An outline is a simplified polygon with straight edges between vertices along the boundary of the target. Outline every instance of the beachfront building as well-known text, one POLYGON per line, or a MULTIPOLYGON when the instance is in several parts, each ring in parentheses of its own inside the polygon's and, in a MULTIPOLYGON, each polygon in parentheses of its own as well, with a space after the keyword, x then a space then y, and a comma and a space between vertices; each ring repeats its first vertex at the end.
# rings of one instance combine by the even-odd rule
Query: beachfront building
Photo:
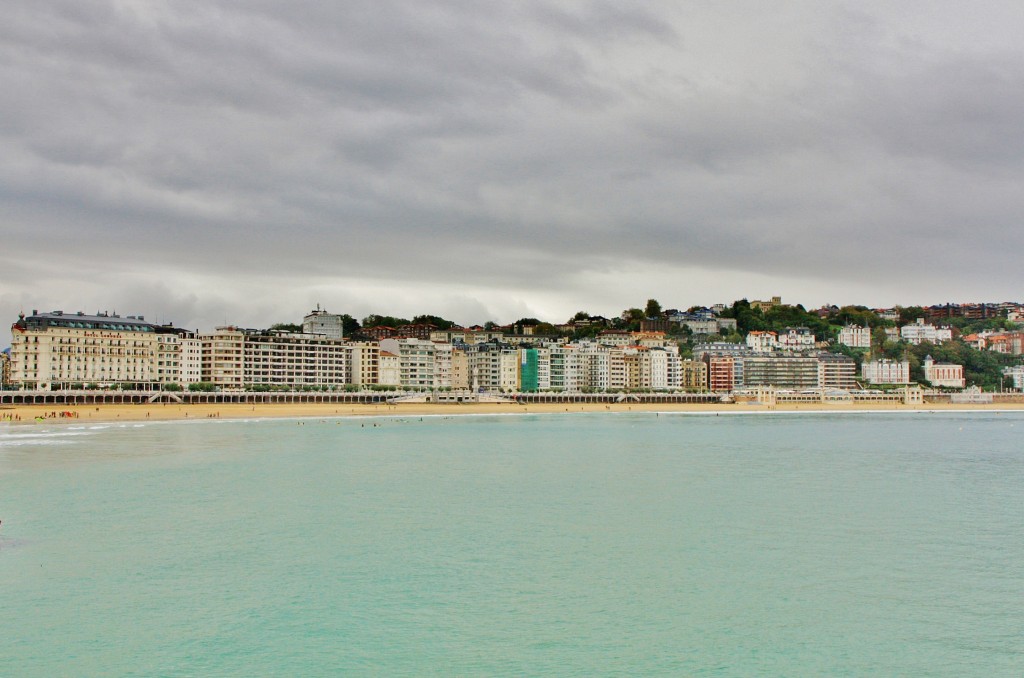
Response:
POLYGON ((409 337, 400 339, 385 339, 380 342, 380 351, 399 356, 400 374, 399 383, 403 388, 417 390, 426 390, 438 388, 447 388, 451 386, 451 345, 436 343, 427 339, 409 337))
POLYGON ((302 331, 305 334, 314 334, 321 335, 329 339, 339 340, 343 339, 343 316, 341 315, 328 313, 326 310, 322 310, 318 305, 316 309, 312 311, 303 318, 302 331))
POLYGON ((453 345, 451 361, 451 388, 454 390, 468 390, 471 386, 469 367, 469 360, 464 346, 453 345))
POLYGON ((349 357, 344 341, 327 338, 323 335, 272 330, 257 330, 243 329, 232 326, 221 326, 213 334, 199 335, 200 349, 201 381, 213 384, 215 388, 222 390, 277 387, 294 388, 336 388, 348 383, 349 357))
POLYGON ((475 391, 497 391, 501 389, 502 377, 502 364, 501 353, 512 350, 500 344, 494 343, 485 343, 464 347, 467 357, 470 388, 475 391))
POLYGON ((816 357, 788 355, 758 355, 743 358, 743 371, 744 377, 743 386, 773 386, 778 388, 800 390, 819 387, 819 363, 816 357))
POLYGON ((348 365, 349 359, 344 342, 338 339, 329 339, 320 334, 284 332, 272 331, 245 332, 243 337, 242 372, 243 383, 247 386, 270 386, 334 388, 342 386, 348 382, 348 365))
POLYGON ((349 342, 345 345, 348 357, 348 383, 358 386, 367 386, 379 384, 380 358, 380 345, 376 342, 349 342))
POLYGON ((965 384, 964 369, 962 365, 945 363, 936 363, 929 354, 924 360, 922 364, 924 372, 924 379, 936 387, 959 388, 964 388, 965 384))
POLYGON ((499 371, 500 369, 498 390, 504 392, 516 392, 520 390, 520 363, 519 348, 508 350, 502 350, 499 355, 499 371))
POLYGON ((900 327, 900 336, 902 340, 915 345, 918 345, 923 342, 937 343, 952 340, 952 329, 948 327, 939 327, 926 323, 923 318, 919 318, 913 323, 900 327))
POLYGON ((908 360, 898 361, 883 359, 869 361, 865 361, 862 365, 862 378, 870 384, 878 385, 891 384, 910 384, 910 368, 908 360))
POLYGON ((647 359, 643 364, 649 374, 641 376, 641 380, 647 384, 646 388, 656 391, 664 391, 678 384, 678 379, 671 379, 673 372, 670 367, 672 352, 665 347, 642 347, 647 355, 647 359))
POLYGON ((556 344, 547 346, 548 353, 549 367, 550 390, 554 391, 564 391, 568 390, 566 385, 567 365, 567 357, 569 349, 567 345, 556 344))
POLYGON ((708 365, 702 361, 689 359, 678 361, 678 378, 676 382, 678 388, 686 391, 697 392, 702 392, 708 389, 708 365))
POLYGON ((46 313, 33 312, 30 316, 21 315, 12 326, 10 378, 11 383, 27 389, 53 390, 75 388, 91 385, 105 387, 120 385, 132 388, 154 388, 158 382, 156 363, 158 344, 156 327, 140 317, 130 316, 122 318, 116 314, 86 315, 82 313, 66 314, 61 311, 46 313))
POLYGON ((202 350, 203 342, 201 337, 196 332, 190 332, 179 335, 179 364, 180 368, 177 382, 184 387, 202 381, 202 350))
POLYGON ((243 360, 245 335, 242 330, 233 326, 221 326, 216 328, 214 333, 201 335, 201 380, 220 390, 241 390, 244 385, 243 360))
POLYGON ((519 368, 520 390, 526 392, 551 391, 551 349, 547 347, 538 347, 536 348, 519 348, 520 364, 519 368))
POLYGON ((718 393, 734 391, 738 383, 737 374, 743 372, 737 367, 742 365, 742 359, 731 356, 724 356, 706 355, 704 359, 707 367, 708 387, 710 391, 718 393))
POLYGON ((158 332, 157 337, 156 366, 156 381, 162 385, 169 384, 180 384, 181 366, 181 354, 180 335, 176 332, 158 332))
POLYGON ((693 359, 703 361, 707 365, 708 383, 708 388, 715 392, 722 392, 731 391, 744 383, 744 358, 755 355, 747 346, 726 342, 709 342, 695 345, 693 352, 693 359), (726 375, 726 369, 732 370, 732 375, 726 375))
POLYGON ((573 350, 569 355, 568 373, 574 381, 568 390, 601 392, 609 390, 611 374, 611 356, 608 347, 588 342, 582 342, 572 345, 573 350))
POLYGON ((837 343, 853 348, 861 348, 870 349, 871 345, 871 329, 868 327, 861 327, 857 325, 846 325, 840 331, 837 339, 837 343))
POLYGON ((399 355, 386 350, 381 349, 379 352, 379 379, 378 383, 382 386, 397 387, 401 386, 401 359, 399 355))
POLYGON ((818 355, 818 380, 820 388, 850 390, 856 388, 856 362, 851 358, 845 355, 825 352, 818 355))

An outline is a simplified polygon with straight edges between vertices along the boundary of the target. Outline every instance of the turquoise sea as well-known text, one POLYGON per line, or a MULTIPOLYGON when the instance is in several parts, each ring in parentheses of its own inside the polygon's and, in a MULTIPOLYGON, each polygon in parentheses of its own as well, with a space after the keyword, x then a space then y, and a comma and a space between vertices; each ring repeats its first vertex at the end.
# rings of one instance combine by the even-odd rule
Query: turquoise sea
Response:
POLYGON ((0 426, 0 676, 53 676, 1024 676, 1024 413, 912 413, 825 414, 588 414, 182 422, 114 425, 0 426))

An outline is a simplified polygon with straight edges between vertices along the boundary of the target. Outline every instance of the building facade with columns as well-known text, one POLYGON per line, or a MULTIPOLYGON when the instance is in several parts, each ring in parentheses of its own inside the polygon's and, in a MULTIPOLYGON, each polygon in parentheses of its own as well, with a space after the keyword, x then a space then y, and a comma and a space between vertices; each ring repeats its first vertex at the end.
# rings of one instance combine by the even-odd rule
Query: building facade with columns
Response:
POLYGON ((133 388, 155 388, 159 381, 156 369, 158 342, 156 327, 142 317, 105 314, 90 315, 57 311, 46 313, 33 312, 30 316, 21 315, 11 328, 11 383, 27 389, 52 390, 79 388, 91 385, 102 387, 124 385, 133 388))

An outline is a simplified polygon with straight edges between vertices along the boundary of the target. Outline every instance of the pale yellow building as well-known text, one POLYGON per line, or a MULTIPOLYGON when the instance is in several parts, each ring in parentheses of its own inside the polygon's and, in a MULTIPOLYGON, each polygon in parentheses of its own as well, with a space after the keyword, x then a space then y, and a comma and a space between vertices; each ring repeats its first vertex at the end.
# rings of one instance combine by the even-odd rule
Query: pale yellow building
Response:
POLYGON ((69 314, 59 311, 44 314, 34 310, 31 316, 22 315, 12 326, 10 382, 27 389, 56 390, 93 386, 107 387, 119 384, 135 387, 152 388, 158 381, 156 366, 158 343, 156 327, 140 317, 129 316, 123 318, 115 314, 86 315, 82 313, 69 314))

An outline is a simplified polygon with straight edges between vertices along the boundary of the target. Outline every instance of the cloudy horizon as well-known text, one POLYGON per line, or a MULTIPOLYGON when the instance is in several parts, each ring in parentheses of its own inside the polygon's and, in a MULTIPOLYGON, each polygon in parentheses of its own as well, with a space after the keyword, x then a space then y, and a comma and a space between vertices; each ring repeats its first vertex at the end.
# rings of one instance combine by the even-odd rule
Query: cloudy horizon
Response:
POLYGON ((558 323, 579 310, 609 316, 653 298, 677 308, 781 295, 786 303, 884 306, 1019 300, 1024 127, 1023 7, 1003 1, 970 8, 954 2, 648 3, 637 9, 599 1, 492 3, 389 0, 338 3, 119 0, 40 0, 7 7, 0 28, 0 144, 0 205, 0 311, 11 323, 22 310, 113 311, 205 331, 222 324, 258 327, 297 321, 315 305, 354 316, 435 314, 466 324, 534 317, 558 323))

